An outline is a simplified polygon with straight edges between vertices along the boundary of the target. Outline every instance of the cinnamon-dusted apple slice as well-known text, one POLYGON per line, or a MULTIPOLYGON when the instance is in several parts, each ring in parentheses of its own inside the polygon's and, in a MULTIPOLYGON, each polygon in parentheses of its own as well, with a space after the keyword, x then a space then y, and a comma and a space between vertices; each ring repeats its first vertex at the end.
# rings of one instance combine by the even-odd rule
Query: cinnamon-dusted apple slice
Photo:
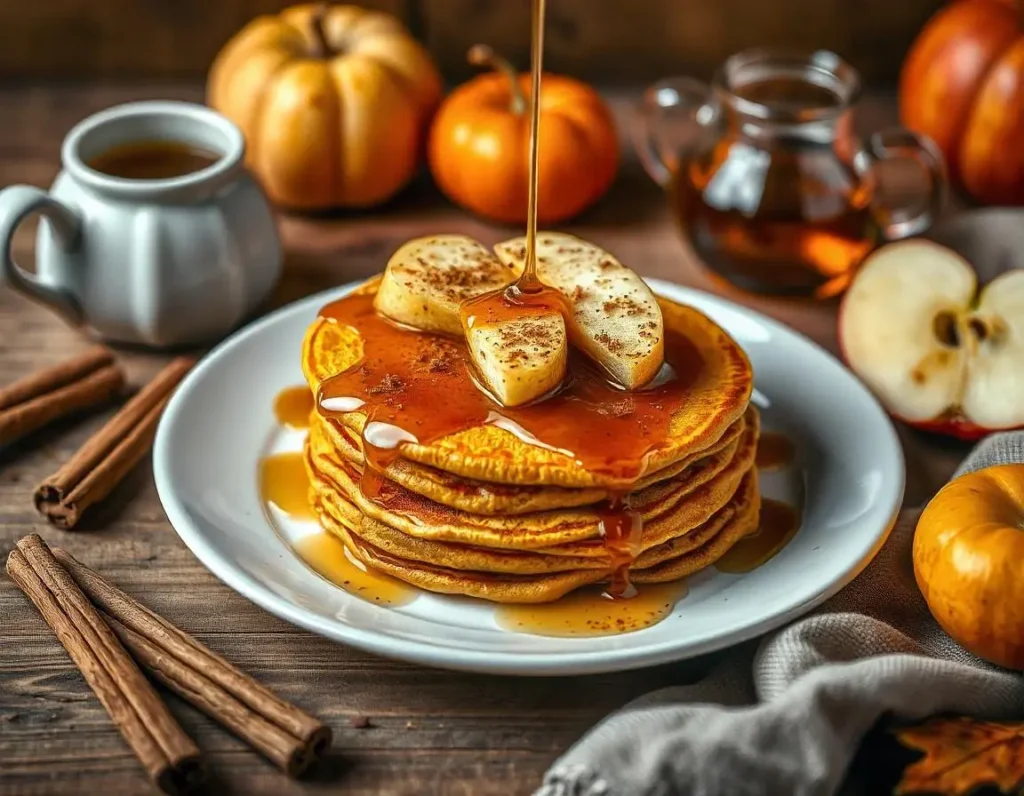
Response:
POLYGON ((459 311, 460 305, 466 300, 502 288, 514 281, 517 275, 515 268, 498 260, 490 250, 471 238, 459 235, 435 235, 411 240, 398 249, 388 262, 374 301, 376 311, 396 321, 424 331, 462 336, 463 332, 459 311))
POLYGON ((839 314, 839 345, 847 362, 895 416, 922 429, 973 439, 991 431, 1024 426, 1024 268, 1003 272, 979 292, 975 270, 955 252, 932 242, 912 240, 885 245, 866 259, 845 296, 839 314))
MULTIPOLYGON (((636 273, 601 248, 581 239, 564 233, 542 232, 537 238, 538 277, 542 282, 559 290, 566 298, 569 306, 568 331, 571 342, 604 368, 625 389, 637 389, 652 380, 661 367, 664 357, 664 331, 661 311, 651 290, 636 273)), ((495 248, 499 258, 518 272, 525 266, 525 238, 520 237, 498 244, 495 248)))
POLYGON ((471 304, 464 312, 465 333, 470 354, 479 375, 492 395, 505 407, 519 406, 541 398, 556 389, 562 381, 567 370, 568 342, 564 320, 560 312, 550 308, 525 306, 513 315, 503 313, 497 320, 487 320, 486 314, 476 315, 471 304))

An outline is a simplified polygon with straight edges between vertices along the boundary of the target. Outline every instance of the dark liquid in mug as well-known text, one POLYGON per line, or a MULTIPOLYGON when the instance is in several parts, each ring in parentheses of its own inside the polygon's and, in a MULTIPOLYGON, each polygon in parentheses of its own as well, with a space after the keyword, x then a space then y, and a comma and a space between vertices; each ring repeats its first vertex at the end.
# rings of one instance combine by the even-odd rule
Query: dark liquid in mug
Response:
MULTIPOLYGON (((726 137, 710 150, 683 164, 675 176, 672 194, 676 216, 698 255, 712 269, 742 287, 760 291, 827 297, 842 292, 860 261, 878 244, 881 235, 871 207, 873 187, 850 167, 850 153, 842 151, 844 141, 817 141, 792 138, 754 146, 743 140, 726 137)), ((796 80, 776 79, 755 82, 738 88, 735 94, 778 111, 838 108, 840 99, 827 88, 796 80)))
POLYGON ((88 165, 93 169, 113 177, 143 180, 157 180, 183 176, 205 169, 220 159, 220 155, 193 145, 175 141, 141 141, 115 146, 90 161, 88 165))

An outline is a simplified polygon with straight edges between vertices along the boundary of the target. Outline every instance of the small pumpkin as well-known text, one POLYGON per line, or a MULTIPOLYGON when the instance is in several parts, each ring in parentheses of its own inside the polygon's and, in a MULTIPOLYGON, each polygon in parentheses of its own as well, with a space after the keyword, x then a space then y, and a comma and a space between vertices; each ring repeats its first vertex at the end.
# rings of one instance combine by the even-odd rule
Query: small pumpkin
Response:
POLYGON ((247 161, 274 202, 294 209, 360 208, 380 204, 395 195, 413 176, 420 160, 429 119, 442 94, 441 79, 428 53, 392 15, 345 5, 306 4, 285 9, 279 15, 258 17, 246 26, 219 52, 208 78, 208 103, 240 126, 247 140, 247 161))
POLYGON ((954 0, 940 9, 924 27, 909 52, 902 69, 899 94, 902 124, 931 137, 942 151, 954 181, 978 201, 987 204, 1024 204, 1024 4, 1023 0, 954 0))
MULTIPOLYGON (((506 223, 524 223, 527 216, 530 124, 529 101, 530 75, 518 75, 510 64, 484 45, 471 48, 468 59, 475 65, 492 67, 494 71, 477 77, 457 88, 442 104, 434 120, 429 140, 428 159, 435 181, 446 197, 480 216, 506 223)), ((586 84, 568 77, 544 73, 541 86, 539 136, 538 221, 545 225, 577 215, 604 195, 617 175, 619 146, 612 113, 597 92, 586 84)))
POLYGON ((953 638, 977 656, 1007 668, 1024 669, 1024 464, 994 466, 962 476, 947 484, 924 509, 916 528, 913 546, 913 561, 916 581, 936 621, 953 638))

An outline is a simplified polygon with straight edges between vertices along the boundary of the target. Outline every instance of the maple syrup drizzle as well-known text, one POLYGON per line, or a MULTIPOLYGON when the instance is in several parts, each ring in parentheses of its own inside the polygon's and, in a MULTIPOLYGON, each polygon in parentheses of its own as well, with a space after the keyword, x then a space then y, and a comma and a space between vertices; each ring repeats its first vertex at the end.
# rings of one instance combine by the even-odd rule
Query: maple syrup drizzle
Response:
POLYGON ((541 84, 542 80, 545 12, 545 0, 533 0, 531 52, 530 138, 526 255, 524 271, 517 284, 518 289, 524 293, 535 292, 535 288, 541 284, 536 275, 537 260, 536 247, 539 190, 539 127, 541 84))
POLYGON ((299 452, 288 452, 269 455, 260 461, 260 489, 263 502, 274 506, 290 518, 302 520, 316 518, 309 501, 310 484, 304 462, 303 454, 299 452))
POLYGON ((778 432, 762 432, 758 440, 756 459, 756 465, 759 469, 766 470, 783 469, 792 463, 795 457, 795 447, 792 441, 786 436, 778 432))
POLYGON ((766 497, 762 502, 758 530, 741 540, 713 564, 719 571, 736 574, 748 573, 770 560, 793 538, 802 523, 799 510, 792 505, 766 497))
MULTIPOLYGON (((527 227, 524 270, 519 279, 507 288, 486 294, 465 303, 460 309, 464 327, 496 324, 524 316, 535 316, 560 313, 567 321, 571 316, 567 301, 560 292, 542 283, 537 276, 537 223, 539 194, 539 111, 543 68, 543 52, 545 0, 534 0, 532 18, 529 169, 527 227)), ((615 598, 631 598, 637 594, 629 579, 629 569, 638 553, 643 526, 641 514, 631 510, 625 497, 626 489, 622 494, 611 498, 601 508, 601 534, 612 571, 606 594, 615 598)), ((631 477, 633 481, 642 474, 642 463, 631 477)))
POLYGON ((299 385, 287 388, 278 393, 274 400, 273 411, 279 424, 296 429, 308 429, 310 421, 310 415, 314 408, 314 397, 308 385, 299 385))
POLYGON ((383 573, 368 569, 353 557, 342 541, 326 532, 303 536, 294 542, 293 548, 302 560, 320 575, 349 593, 374 604, 389 606, 400 606, 410 602, 419 594, 416 589, 383 573))
POLYGON ((632 598, 636 596, 637 590, 629 580, 629 570, 632 564, 641 551, 641 539, 643 528, 643 518, 639 512, 631 510, 627 496, 623 494, 615 494, 599 507, 599 529, 603 544, 612 566, 612 570, 605 596, 616 598, 632 598))
POLYGON ((498 625, 505 630, 544 636, 568 637, 612 635, 636 631, 656 624, 669 616, 676 605, 687 593, 686 582, 681 580, 667 583, 646 585, 630 599, 611 599, 605 590, 595 587, 579 589, 551 603, 539 604, 502 605, 497 608, 495 616, 498 625))

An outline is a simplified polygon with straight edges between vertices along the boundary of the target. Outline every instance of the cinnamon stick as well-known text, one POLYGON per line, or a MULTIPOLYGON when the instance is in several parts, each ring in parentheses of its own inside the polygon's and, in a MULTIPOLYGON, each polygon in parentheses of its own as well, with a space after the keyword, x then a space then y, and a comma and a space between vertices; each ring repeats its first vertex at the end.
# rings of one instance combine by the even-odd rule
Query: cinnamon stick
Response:
POLYGON ((38 535, 32 534, 20 540, 7 559, 6 571, 34 604, 62 644, 153 781, 166 793, 177 793, 192 788, 202 780, 203 772, 197 748, 171 715, 154 689, 89 600, 38 535))
POLYGON ((89 506, 105 498, 151 447, 160 416, 174 389, 193 364, 193 358, 181 357, 174 360, 124 405, 120 411, 76 452, 69 461, 37 487, 34 497, 37 510, 53 524, 65 529, 73 529, 89 506))
POLYGON ((124 387, 124 373, 116 363, 112 352, 102 346, 95 346, 76 357, 29 375, 0 390, 0 443, 7 442, 36 430, 61 417, 108 401, 124 387))
POLYGON ((101 610, 113 630, 142 666, 157 680, 249 743, 290 776, 300 775, 330 744, 332 731, 322 722, 284 701, 221 657, 117 588, 62 549, 56 548, 54 555, 93 603, 101 610))

